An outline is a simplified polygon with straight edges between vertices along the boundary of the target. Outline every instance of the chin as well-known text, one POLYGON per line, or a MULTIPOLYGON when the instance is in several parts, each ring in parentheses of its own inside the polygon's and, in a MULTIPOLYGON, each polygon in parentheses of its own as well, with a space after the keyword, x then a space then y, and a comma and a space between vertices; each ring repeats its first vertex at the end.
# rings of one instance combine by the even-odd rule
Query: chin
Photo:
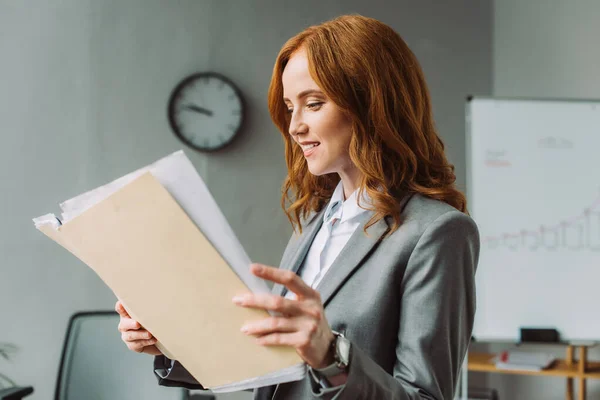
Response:
POLYGON ((315 163, 308 163, 308 169, 309 171, 312 175, 319 176, 327 174, 327 169, 319 165, 315 165, 315 163))

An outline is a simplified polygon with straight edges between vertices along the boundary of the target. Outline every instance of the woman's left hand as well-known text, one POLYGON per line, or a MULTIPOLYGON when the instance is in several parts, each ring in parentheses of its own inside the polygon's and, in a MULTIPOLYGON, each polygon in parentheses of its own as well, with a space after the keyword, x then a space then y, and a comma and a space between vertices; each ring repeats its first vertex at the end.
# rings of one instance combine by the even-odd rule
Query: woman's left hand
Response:
POLYGON ((241 306, 278 312, 280 316, 271 316, 265 319, 248 323, 241 328, 243 333, 257 337, 257 342, 262 345, 287 346, 292 346, 306 363, 314 368, 323 368, 333 362, 333 356, 330 352, 330 345, 335 337, 326 320, 320 294, 303 282, 301 278, 292 271, 275 268, 259 264, 252 264, 250 268, 251 272, 258 277, 286 286, 288 290, 296 294, 295 300, 269 294, 249 294, 234 297, 232 302, 241 306))

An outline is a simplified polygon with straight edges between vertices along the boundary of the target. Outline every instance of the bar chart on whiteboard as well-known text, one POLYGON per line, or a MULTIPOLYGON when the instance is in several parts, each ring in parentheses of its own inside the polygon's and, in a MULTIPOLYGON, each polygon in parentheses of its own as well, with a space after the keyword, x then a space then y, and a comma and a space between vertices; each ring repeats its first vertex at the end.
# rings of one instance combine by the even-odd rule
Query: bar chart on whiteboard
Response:
POLYGON ((556 328, 564 340, 600 340, 600 313, 597 306, 600 289, 600 102, 475 98, 467 104, 467 161, 468 175, 467 190, 470 212, 479 227, 481 239, 481 251, 477 275, 477 308, 474 337, 481 340, 518 340, 519 329, 523 327, 556 328))

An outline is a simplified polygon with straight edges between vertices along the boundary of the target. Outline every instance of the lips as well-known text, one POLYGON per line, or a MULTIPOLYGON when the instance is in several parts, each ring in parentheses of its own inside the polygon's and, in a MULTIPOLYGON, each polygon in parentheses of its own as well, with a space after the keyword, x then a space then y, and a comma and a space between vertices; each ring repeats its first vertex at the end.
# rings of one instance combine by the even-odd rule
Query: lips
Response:
POLYGON ((303 150, 304 151, 309 150, 320 145, 320 142, 302 142, 304 143, 300 143, 300 145, 303 150))
POLYGON ((300 144, 300 145, 303 151, 305 157, 308 157, 314 153, 319 146, 321 142, 304 142, 300 144))

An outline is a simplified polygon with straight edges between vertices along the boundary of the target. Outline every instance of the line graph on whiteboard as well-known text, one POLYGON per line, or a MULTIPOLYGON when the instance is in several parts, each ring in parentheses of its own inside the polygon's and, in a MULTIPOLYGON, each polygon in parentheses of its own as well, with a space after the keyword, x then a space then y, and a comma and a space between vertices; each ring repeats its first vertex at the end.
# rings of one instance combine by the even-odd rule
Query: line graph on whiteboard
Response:
POLYGON ((483 237, 482 244, 491 249, 507 248, 514 251, 563 250, 600 252, 600 195, 578 214, 569 218, 565 218, 556 223, 538 226, 537 229, 525 228, 512 232, 501 233, 497 235, 487 235, 483 237))

